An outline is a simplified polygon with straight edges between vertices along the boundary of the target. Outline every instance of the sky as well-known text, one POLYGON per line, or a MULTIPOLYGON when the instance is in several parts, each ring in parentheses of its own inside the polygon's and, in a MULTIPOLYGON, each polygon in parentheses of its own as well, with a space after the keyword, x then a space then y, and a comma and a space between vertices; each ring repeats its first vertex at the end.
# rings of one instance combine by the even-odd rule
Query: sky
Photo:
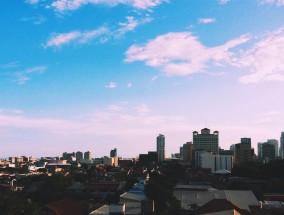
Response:
POLYGON ((264 142, 268 139, 279 139, 284 127, 284 0, 1 0, 0 19, 0 157, 19 156, 60 156, 63 152, 90 151, 93 157, 108 156, 111 149, 117 148, 119 157, 135 157, 142 153, 156 150, 156 137, 160 134, 164 134, 166 139, 166 156, 179 152, 179 147, 192 139, 192 132, 208 127, 212 131, 219 131, 219 144, 221 148, 229 149, 230 145, 239 143, 241 137, 251 137, 253 148, 260 142, 264 142))

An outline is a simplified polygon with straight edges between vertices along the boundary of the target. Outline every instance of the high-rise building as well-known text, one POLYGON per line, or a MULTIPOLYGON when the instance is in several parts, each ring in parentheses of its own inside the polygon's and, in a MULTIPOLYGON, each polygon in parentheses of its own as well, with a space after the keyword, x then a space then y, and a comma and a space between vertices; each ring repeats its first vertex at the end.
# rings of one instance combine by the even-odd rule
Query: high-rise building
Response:
POLYGON ((157 145, 158 161, 159 162, 163 162, 165 158, 165 136, 161 134, 160 133, 156 140, 157 145))
POLYGON ((268 139, 267 142, 268 143, 274 146, 275 148, 275 157, 278 157, 279 155, 279 144, 278 140, 274 139, 268 139))
POLYGON ((79 160, 83 159, 83 152, 77 151, 75 155, 76 155, 76 160, 79 160))
POLYGON ((183 146, 181 146, 180 149, 180 160, 183 160, 183 146))
POLYGON ((76 153, 74 152, 70 153, 64 152, 62 158, 63 156, 63 160, 75 160, 76 158, 76 153))
POLYGON ((235 152, 235 144, 233 144, 230 146, 230 150, 234 152, 235 152))
POLYGON ((245 138, 241 138, 241 143, 244 144, 250 144, 251 146, 251 138, 243 137, 245 138))
POLYGON ((282 159, 283 158, 284 152, 284 132, 281 132, 280 143, 280 148, 279 155, 282 159))
POLYGON ((182 156, 183 159, 182 160, 187 162, 191 162, 192 160, 192 149, 193 147, 192 142, 188 142, 184 144, 183 143, 182 151, 183 155, 182 156))
POLYGON ((271 159, 275 158, 275 149, 274 145, 271 144, 267 142, 266 142, 262 144, 261 149, 262 147, 261 153, 262 151, 262 156, 260 156, 264 159, 271 159))
POLYGON ((262 144, 266 143, 264 142, 259 142, 257 146, 258 146, 258 158, 261 159, 262 159, 262 144))
MULTIPOLYGON (((241 143, 235 144, 235 154, 234 152, 235 158, 235 163, 240 163, 248 161, 251 161, 253 159, 254 151, 251 147, 251 143, 248 141, 243 141, 243 143, 241 143)), ((241 140, 242 142, 242 139, 249 139, 247 138, 242 138, 241 140)))
POLYGON ((219 152, 219 133, 218 131, 214 131, 212 135, 210 132, 210 129, 206 128, 205 128, 201 130, 201 134, 197 134, 199 133, 196 131, 193 132, 193 150, 202 150, 212 152, 216 154, 220 153, 219 152))
POLYGON ((84 153, 84 159, 89 160, 91 160, 91 152, 88 151, 84 153))
POLYGON ((114 149, 110 151, 110 157, 117 157, 117 149, 115 147, 114 149))

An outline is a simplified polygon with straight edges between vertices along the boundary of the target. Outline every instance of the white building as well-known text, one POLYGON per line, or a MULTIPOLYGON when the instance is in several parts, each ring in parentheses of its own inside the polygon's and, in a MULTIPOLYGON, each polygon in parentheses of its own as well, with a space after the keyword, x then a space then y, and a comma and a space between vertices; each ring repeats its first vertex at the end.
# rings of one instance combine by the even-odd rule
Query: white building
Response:
POLYGON ((105 166, 112 166, 117 167, 118 165, 118 157, 110 157, 104 156, 103 163, 105 166))
POLYGON ((226 170, 231 171, 231 170, 233 166, 233 156, 231 155, 219 155, 213 154, 209 152, 205 151, 196 151, 195 154, 195 163, 196 167, 205 168, 209 168, 213 171, 211 172, 215 172, 219 170, 226 170))

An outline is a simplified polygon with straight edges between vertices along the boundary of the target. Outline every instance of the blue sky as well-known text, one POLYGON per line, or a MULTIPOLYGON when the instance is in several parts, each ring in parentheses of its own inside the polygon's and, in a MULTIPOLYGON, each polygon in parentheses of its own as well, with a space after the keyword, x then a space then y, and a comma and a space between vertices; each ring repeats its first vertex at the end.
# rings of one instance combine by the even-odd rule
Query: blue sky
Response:
POLYGON ((269 139, 279 139, 280 132, 284 130, 284 84, 284 0, 72 0, 25 0, 21 1, 2 0, 0 10, 0 140, 1 146, 0 157, 23 155, 52 156, 60 155, 66 151, 91 151, 94 157, 107 156, 112 148, 117 148, 119 156, 132 157, 155 149, 156 136, 161 133, 166 136, 166 154, 177 153, 180 145, 192 140, 192 132, 206 127, 220 132, 220 147, 228 149, 231 144, 239 143, 241 137, 251 137, 254 146, 269 139))

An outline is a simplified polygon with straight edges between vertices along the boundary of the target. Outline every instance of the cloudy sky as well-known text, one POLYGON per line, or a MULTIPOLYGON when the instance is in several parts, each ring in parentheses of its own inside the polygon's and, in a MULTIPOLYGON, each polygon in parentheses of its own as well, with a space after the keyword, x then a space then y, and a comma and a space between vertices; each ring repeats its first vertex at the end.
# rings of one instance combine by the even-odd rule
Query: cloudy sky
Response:
POLYGON ((241 137, 252 137, 253 146, 268 139, 278 139, 284 126, 284 0, 16 0, 1 0, 0 19, 0 157, 23 155, 44 156, 56 156, 66 152, 90 150, 95 157, 107 155, 112 148, 117 147, 119 156, 132 157, 155 149, 156 136, 161 133, 166 136, 166 154, 177 153, 180 145, 192 140, 192 132, 206 127, 220 132, 220 147, 228 149, 231 144, 239 143, 241 137))

